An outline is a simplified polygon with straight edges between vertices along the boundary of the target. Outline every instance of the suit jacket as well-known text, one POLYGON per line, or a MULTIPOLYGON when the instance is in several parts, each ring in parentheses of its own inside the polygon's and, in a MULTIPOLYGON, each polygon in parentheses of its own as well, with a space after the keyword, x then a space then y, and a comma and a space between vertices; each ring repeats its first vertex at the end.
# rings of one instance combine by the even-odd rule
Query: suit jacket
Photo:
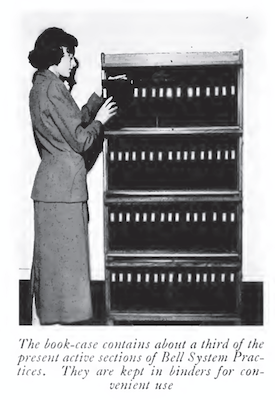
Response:
POLYGON ((86 178, 87 172, 84 161, 83 154, 94 147, 98 150, 102 145, 104 130, 100 121, 93 120, 96 113, 104 101, 94 93, 81 111, 62 81, 50 70, 36 72, 33 82, 33 86, 30 92, 29 105, 35 140, 41 159, 34 183, 31 198, 37 201, 50 202, 80 202, 87 201, 88 197, 86 178))

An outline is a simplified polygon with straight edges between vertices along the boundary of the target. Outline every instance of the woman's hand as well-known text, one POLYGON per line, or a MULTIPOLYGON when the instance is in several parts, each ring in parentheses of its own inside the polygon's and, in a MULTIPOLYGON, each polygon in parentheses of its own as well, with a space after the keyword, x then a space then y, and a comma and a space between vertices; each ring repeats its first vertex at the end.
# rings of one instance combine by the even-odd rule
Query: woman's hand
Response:
POLYGON ((100 121, 103 125, 107 123, 114 115, 116 115, 118 108, 116 105, 116 103, 112 101, 113 97, 109 97, 101 107, 97 113, 95 119, 95 120, 100 121))

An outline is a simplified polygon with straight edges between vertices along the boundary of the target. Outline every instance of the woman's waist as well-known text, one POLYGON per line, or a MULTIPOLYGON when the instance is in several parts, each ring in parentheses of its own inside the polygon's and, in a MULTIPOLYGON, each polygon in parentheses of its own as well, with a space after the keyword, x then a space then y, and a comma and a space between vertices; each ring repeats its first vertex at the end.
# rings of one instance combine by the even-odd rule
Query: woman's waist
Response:
POLYGON ((66 152, 62 152, 57 155, 48 153, 49 152, 42 152, 41 156, 41 160, 40 167, 47 168, 71 168, 76 169, 78 170, 82 168, 85 168, 85 163, 83 158, 82 155, 74 152, 70 153, 66 152))
POLYGON ((49 149, 43 148, 41 150, 41 158, 44 160, 49 160, 56 161, 60 160, 64 161, 77 160, 82 160, 83 158, 82 154, 76 152, 72 149, 70 147, 67 149, 62 149, 62 150, 58 148, 49 149))
POLYGON ((87 198, 87 184, 86 180, 87 172, 84 162, 77 164, 68 164, 60 162, 52 163, 47 163, 42 160, 37 172, 34 182, 32 194, 32 199, 43 201, 85 201, 87 198))

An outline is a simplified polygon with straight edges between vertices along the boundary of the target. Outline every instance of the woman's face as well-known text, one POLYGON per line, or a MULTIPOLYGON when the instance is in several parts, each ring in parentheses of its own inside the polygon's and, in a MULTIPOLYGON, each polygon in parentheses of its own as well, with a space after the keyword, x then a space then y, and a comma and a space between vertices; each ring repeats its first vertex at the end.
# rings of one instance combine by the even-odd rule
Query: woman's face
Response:
POLYGON ((72 69, 76 64, 75 59, 73 54, 69 53, 67 48, 66 47, 62 47, 63 52, 64 54, 60 62, 56 67, 55 65, 55 70, 57 74, 62 76, 65 77, 69 77, 72 69))

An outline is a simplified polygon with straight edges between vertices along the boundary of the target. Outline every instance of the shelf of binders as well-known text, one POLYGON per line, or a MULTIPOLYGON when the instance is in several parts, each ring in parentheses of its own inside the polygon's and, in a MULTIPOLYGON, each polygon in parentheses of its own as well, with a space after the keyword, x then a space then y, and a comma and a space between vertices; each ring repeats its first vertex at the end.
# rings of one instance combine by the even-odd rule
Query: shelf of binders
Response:
MULTIPOLYGON (((234 62, 227 64, 218 64, 219 60, 216 53, 215 62, 206 66, 201 57, 194 57, 193 64, 189 63, 185 65, 176 65, 163 56, 163 61, 167 61, 167 65, 157 65, 152 61, 143 66, 134 63, 131 65, 125 61, 123 55, 116 57, 115 67, 110 54, 107 58, 103 53, 103 90, 102 94, 104 98, 113 96, 119 107, 119 113, 109 126, 110 130, 133 128, 188 128, 192 129, 199 127, 206 129, 210 127, 216 128, 233 127, 241 127, 240 115, 238 105, 242 96, 241 69, 242 51, 238 55, 238 62, 234 61, 237 53, 233 54, 234 62)), ((132 60, 138 59, 139 55, 134 55, 132 60)), ((178 55, 169 55, 173 60, 178 55)))

